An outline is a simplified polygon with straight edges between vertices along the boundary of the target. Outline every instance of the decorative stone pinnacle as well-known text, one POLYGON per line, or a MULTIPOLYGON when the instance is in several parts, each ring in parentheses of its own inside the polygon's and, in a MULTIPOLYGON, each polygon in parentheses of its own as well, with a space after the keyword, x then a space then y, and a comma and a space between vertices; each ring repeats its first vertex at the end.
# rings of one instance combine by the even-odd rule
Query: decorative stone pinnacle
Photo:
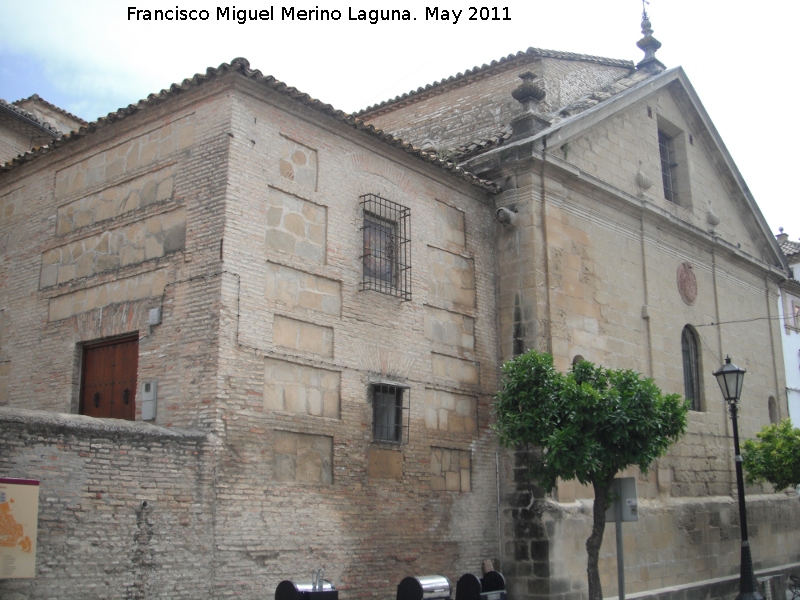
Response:
POLYGON ((518 76, 524 81, 517 88, 512 91, 512 97, 522 104, 526 111, 530 111, 533 103, 537 103, 544 99, 546 92, 537 85, 534 81, 537 77, 533 72, 527 71, 518 76))
POLYGON ((653 35, 652 25, 647 14, 646 10, 643 9, 641 27, 641 31, 644 37, 637 42, 637 46, 645 53, 645 57, 636 65, 638 69, 646 69, 658 74, 667 68, 659 60, 655 58, 655 53, 662 45, 653 35))

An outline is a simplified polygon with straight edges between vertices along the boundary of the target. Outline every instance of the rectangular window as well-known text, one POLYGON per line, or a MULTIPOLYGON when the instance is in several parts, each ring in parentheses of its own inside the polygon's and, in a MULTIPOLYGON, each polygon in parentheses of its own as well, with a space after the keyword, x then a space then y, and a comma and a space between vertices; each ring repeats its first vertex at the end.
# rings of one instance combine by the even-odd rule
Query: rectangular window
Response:
POLYGON ((675 160, 674 139, 659 129, 658 132, 658 138, 660 157, 663 187, 665 197, 669 202, 677 203, 677 193, 674 169, 678 166, 675 160))
POLYGON ((391 384, 380 383, 372 385, 373 415, 373 441, 399 444, 408 443, 410 392, 408 388, 391 384))
POLYGON ((795 329, 800 329, 800 304, 794 303, 793 303, 794 325, 795 329))
POLYGON ((361 199, 363 222, 363 250, 362 259, 363 273, 361 289, 377 291, 407 300, 411 299, 410 226, 410 209, 388 200, 374 194, 365 194, 361 199))

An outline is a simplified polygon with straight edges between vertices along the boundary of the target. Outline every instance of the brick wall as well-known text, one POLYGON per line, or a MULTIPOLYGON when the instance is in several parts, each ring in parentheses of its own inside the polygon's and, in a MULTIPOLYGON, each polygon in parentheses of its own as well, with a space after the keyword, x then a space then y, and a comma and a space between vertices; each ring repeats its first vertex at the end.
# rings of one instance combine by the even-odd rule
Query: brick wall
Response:
POLYGON ((525 60, 501 67, 491 73, 455 86, 443 86, 442 91, 426 97, 423 93, 418 100, 363 116, 366 121, 420 147, 427 141, 437 149, 449 148, 494 135, 522 113, 522 107, 510 94, 520 83, 519 74, 531 70, 539 77, 538 83, 547 93, 538 109, 543 113, 554 111, 593 91, 627 75, 629 70, 621 67, 600 65, 569 60, 531 57, 525 60))
POLYGON ((400 579, 411 574, 442 573, 455 582, 465 571, 479 572, 482 560, 499 555, 495 445, 489 428, 491 395, 497 382, 493 320, 494 298, 490 215, 484 194, 416 161, 388 153, 385 148, 345 126, 320 122, 315 114, 274 97, 265 103, 248 83, 235 97, 226 226, 221 330, 220 409, 226 432, 218 479, 218 595, 271 593, 282 579, 308 579, 311 569, 323 566, 343 598, 382 598, 393 596, 400 579), (371 192, 410 209, 411 302, 374 291, 360 291, 364 245, 360 196, 371 192), (403 401, 409 406, 407 444, 373 442, 371 381, 389 381, 403 386, 403 401), (460 268, 437 275, 444 254, 460 268))
POLYGON ((0 471, 6 477, 40 480, 36 579, 0 580, 1 598, 56 598, 63 599, 104 598, 209 598, 212 583, 213 529, 212 446, 204 433, 194 430, 165 429, 139 423, 0 407, 0 471))
MULTIPOLYGON (((77 413, 83 344, 118 336, 139 333, 139 381, 158 381, 158 424, 200 424, 215 393, 216 332, 220 277, 223 203, 226 174, 228 105, 213 83, 190 98, 135 115, 124 122, 73 141, 69 145, 4 174, 0 180, 0 202, 4 217, 0 225, 3 259, 0 263, 0 303, 6 327, 0 341, 0 373, 6 374, 0 404, 77 413), (161 307, 163 325, 147 326, 149 310, 161 307), (35 369, 23 368, 30 364, 40 365, 35 369)), ((137 412, 141 398, 136 394, 137 412)))

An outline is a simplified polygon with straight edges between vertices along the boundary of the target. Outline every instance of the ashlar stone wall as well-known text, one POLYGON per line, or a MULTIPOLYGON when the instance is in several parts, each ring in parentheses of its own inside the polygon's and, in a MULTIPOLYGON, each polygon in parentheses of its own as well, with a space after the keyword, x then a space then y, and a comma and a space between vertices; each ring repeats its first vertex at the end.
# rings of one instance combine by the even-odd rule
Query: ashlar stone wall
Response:
MULTIPOLYGON (((751 437, 769 421, 769 397, 777 398, 779 415, 787 414, 780 347, 776 305, 779 272, 765 261, 764 239, 722 170, 705 133, 679 96, 670 87, 600 122, 568 141, 569 148, 550 148, 545 166, 536 159, 518 160, 519 146, 506 152, 501 147, 470 164, 485 176, 503 176, 508 188, 496 197, 496 204, 516 211, 515 225, 497 229, 499 329, 501 354, 506 359, 531 347, 553 353, 557 369, 567 370, 577 356, 614 368, 632 368, 653 379, 664 392, 685 394, 681 336, 686 325, 696 334, 699 356, 700 408, 689 412, 687 433, 643 477, 637 472, 640 502, 652 508, 655 555, 635 543, 638 572, 632 592, 682 584, 702 587, 708 579, 730 576, 738 555, 738 544, 705 547, 696 539, 712 540, 717 532, 683 534, 670 513, 671 502, 686 503, 688 511, 700 511, 706 498, 722 499, 736 496, 730 419, 712 374, 727 354, 748 371, 739 422, 742 437, 751 437), (655 184, 643 191, 635 179, 638 171, 646 172, 659 161, 657 138, 660 115, 684 132, 693 205, 685 207, 668 202, 655 184), (744 216, 712 226, 708 213, 744 216), (686 285, 679 273, 690 271, 692 286, 686 285)), ((576 597, 585 592, 585 543, 589 530, 580 512, 591 505, 592 491, 573 482, 560 483, 549 500, 524 477, 524 468, 511 455, 506 462, 508 493, 504 498, 505 568, 509 573, 515 593, 528 598, 576 597)), ((764 535, 761 568, 776 568, 798 561, 767 511, 757 513, 751 527, 764 535)), ((606 596, 615 578, 615 566, 610 559, 602 565, 606 596)), ((748 487, 748 496, 773 491, 758 486, 748 487)), ((651 179, 660 183, 660 168, 651 179)))

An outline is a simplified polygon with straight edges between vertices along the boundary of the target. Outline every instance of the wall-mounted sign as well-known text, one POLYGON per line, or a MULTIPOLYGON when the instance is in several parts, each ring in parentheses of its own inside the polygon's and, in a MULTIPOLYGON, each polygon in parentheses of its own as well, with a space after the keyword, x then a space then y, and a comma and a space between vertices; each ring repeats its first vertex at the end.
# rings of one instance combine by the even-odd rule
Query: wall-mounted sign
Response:
POLYGON ((33 480, 0 478, 0 579, 11 578, 35 578, 36 549, 38 518, 39 481, 33 480))

